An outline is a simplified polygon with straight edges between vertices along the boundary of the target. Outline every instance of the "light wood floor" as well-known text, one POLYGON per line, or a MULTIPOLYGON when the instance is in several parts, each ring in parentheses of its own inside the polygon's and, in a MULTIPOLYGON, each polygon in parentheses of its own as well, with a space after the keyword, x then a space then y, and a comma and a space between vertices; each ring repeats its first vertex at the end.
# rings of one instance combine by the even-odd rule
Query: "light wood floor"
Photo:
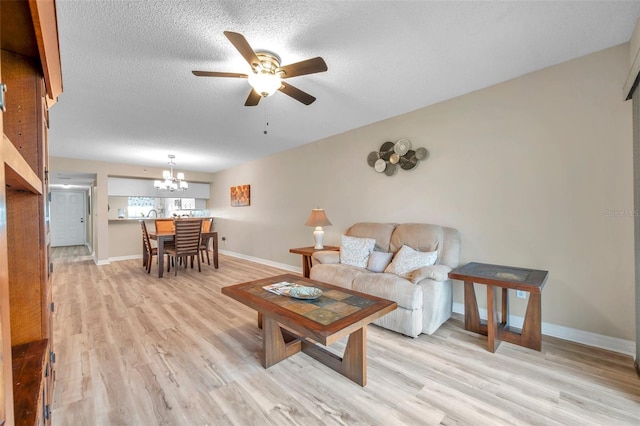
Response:
POLYGON ((542 353, 503 343, 495 354, 489 353, 483 337, 465 331, 458 315, 432 335, 413 339, 370 325, 368 331, 368 384, 364 389, 301 353, 265 370, 257 357, 262 342, 254 311, 220 294, 223 286, 277 274, 285 271, 221 255, 219 271, 205 264, 202 272, 180 270, 177 279, 172 273, 158 280, 156 265, 148 276, 138 260, 124 261, 98 267, 90 260, 73 261, 87 253, 53 250, 56 264, 54 276, 56 375, 52 415, 54 425, 461 425, 539 424, 588 425, 640 425, 640 382, 631 357, 544 337, 542 353))

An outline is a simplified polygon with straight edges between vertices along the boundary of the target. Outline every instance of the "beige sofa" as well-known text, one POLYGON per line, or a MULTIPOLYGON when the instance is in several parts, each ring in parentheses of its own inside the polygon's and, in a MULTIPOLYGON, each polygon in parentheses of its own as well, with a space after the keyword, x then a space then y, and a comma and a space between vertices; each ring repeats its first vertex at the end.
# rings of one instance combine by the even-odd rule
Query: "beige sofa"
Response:
POLYGON ((452 293, 451 282, 448 278, 448 271, 458 266, 461 243, 460 233, 456 229, 435 225, 423 224, 363 223, 356 223, 345 232, 346 236, 376 239, 375 251, 398 253, 403 244, 421 252, 437 251, 436 265, 422 267, 404 278, 395 274, 386 272, 372 272, 365 268, 341 264, 339 251, 320 251, 313 254, 313 264, 310 275, 312 279, 340 286, 395 301, 398 306, 396 310, 375 321, 376 325, 416 338, 420 333, 431 334, 451 316, 452 306, 452 293))

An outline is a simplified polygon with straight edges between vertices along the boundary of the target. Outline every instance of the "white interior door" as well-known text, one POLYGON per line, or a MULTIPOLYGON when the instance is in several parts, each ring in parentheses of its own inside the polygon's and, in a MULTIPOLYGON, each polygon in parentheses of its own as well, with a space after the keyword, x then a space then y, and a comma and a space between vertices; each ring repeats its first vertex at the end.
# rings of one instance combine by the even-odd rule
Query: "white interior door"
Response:
POLYGON ((53 247, 60 246, 85 245, 86 241, 86 226, 85 222, 86 216, 85 200, 86 196, 85 192, 81 191, 52 191, 50 207, 51 211, 51 244, 53 247))

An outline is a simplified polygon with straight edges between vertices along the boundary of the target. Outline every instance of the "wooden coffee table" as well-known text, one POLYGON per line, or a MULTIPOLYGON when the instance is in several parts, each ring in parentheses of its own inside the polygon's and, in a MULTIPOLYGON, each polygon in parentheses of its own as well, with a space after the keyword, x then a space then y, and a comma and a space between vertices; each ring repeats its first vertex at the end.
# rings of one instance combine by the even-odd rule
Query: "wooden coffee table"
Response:
POLYGON ((388 300, 290 274, 286 274, 222 288, 222 293, 258 311, 258 325, 262 327, 263 337, 262 365, 267 368, 301 351, 347 377, 362 386, 366 386, 366 326, 371 322, 396 309, 396 303, 388 300), (263 289, 264 286, 284 281, 319 288, 324 292, 317 300, 302 300, 274 294, 263 289), (319 345, 329 346, 345 336, 349 336, 343 356, 339 357, 319 345))

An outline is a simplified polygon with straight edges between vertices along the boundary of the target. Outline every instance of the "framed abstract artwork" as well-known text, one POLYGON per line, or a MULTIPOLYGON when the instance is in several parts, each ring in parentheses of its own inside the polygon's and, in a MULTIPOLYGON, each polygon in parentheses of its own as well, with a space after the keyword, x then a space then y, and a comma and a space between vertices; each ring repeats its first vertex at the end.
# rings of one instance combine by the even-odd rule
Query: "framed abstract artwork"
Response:
POLYGON ((238 186, 230 187, 230 199, 232 207, 243 206, 250 206, 250 185, 240 185, 238 186))

